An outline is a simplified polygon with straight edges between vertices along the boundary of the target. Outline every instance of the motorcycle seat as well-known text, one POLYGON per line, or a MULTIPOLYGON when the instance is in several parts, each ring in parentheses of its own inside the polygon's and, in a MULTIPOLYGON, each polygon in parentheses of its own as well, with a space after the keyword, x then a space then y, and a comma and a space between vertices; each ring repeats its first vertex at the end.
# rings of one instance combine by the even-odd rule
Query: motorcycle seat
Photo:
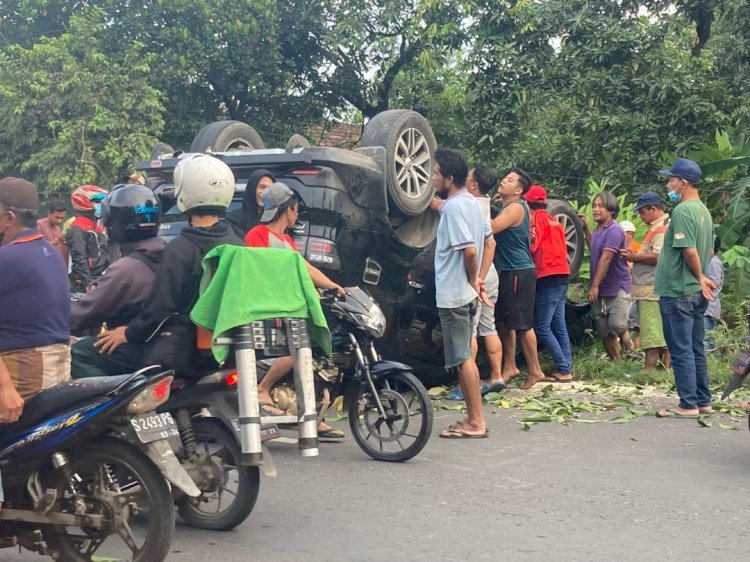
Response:
POLYGON ((25 403, 22 416, 17 422, 6 426, 6 432, 12 432, 18 431, 34 426, 54 417, 62 412, 70 410, 72 406, 98 396, 102 396, 113 390, 130 378, 132 374, 104 377, 95 377, 73 380, 45 389, 25 403))

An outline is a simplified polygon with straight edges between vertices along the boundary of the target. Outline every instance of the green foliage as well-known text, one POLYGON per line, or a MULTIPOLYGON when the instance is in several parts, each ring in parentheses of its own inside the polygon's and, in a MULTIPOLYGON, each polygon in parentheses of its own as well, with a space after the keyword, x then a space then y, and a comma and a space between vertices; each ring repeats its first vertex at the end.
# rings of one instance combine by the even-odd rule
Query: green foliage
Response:
POLYGON ((584 198, 586 178, 610 177, 633 195, 652 187, 659 164, 657 155, 666 150, 683 154, 704 144, 706 132, 723 126, 748 125, 748 106, 743 92, 748 91, 750 35, 737 17, 750 17, 747 2, 723 1, 713 15, 712 37, 697 57, 691 52, 695 44, 693 26, 697 17, 691 4, 676 12, 663 1, 612 2, 608 0, 550 0, 543 2, 518 2, 509 7, 507 3, 488 0, 480 3, 480 13, 471 30, 477 38, 469 55, 476 69, 471 82, 471 127, 477 131, 482 157, 499 165, 522 165, 548 184, 568 186, 567 197, 584 198))
POLYGON ((0 160, 0 174, 20 174, 35 181, 42 191, 67 191, 84 183, 112 184, 118 180, 122 172, 132 166, 134 159, 145 156, 161 132, 163 124, 161 94, 141 78, 149 73, 154 57, 144 53, 142 44, 130 44, 117 61, 104 54, 97 35, 104 27, 100 15, 93 13, 89 16, 76 16, 70 22, 70 30, 53 38, 41 38, 28 48, 12 45, 0 52, 0 141, 4 148, 0 160))

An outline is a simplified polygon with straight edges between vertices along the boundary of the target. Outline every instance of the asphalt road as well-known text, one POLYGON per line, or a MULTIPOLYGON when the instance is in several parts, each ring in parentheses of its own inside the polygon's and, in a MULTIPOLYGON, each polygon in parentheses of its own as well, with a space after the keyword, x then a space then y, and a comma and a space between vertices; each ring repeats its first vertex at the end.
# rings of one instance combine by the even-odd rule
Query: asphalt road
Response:
MULTIPOLYGON (((485 440, 451 441, 436 438, 439 429, 458 418, 458 412, 437 412, 434 436, 421 455, 409 463, 397 465, 371 461, 350 438, 339 444, 323 444, 319 458, 302 459, 292 445, 276 445, 273 450, 280 474, 276 479, 263 479, 260 497, 252 516, 237 530, 225 533, 199 531, 179 524, 169 561, 296 562, 315 560, 381 561, 595 559, 636 560, 704 560, 722 556, 743 559, 750 541, 748 499, 750 492, 750 436, 744 419, 739 430, 729 431, 718 427, 702 428, 694 421, 644 417, 623 425, 540 424, 525 432, 509 412, 487 407, 491 436, 485 440)), ((18 555, 0 551, 0 560, 27 561, 44 560, 36 555, 18 555)), ((348 432, 346 421, 339 425, 348 432)))

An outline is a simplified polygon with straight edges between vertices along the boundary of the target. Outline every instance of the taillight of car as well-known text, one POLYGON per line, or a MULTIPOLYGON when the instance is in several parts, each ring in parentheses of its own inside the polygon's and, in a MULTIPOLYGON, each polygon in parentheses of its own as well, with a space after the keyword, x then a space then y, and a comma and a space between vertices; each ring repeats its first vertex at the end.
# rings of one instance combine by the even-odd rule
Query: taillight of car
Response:
POLYGON ((225 377, 224 382, 225 386, 229 387, 233 387, 237 385, 238 383, 239 377, 238 372, 234 371, 230 373, 225 377))
MULTIPOLYGON (((305 252, 305 256, 312 264, 319 264, 330 269, 339 270, 341 266, 340 260, 335 242, 324 238, 313 237, 309 237, 306 243, 305 252)), ((303 249, 299 245, 298 249, 303 249)))
POLYGON ((158 382, 148 386, 137 394, 130 402, 126 410, 127 414, 139 414, 149 412, 154 410, 169 399, 171 386, 173 378, 172 376, 168 376, 158 382))
POLYGON ((319 175, 321 172, 321 170, 317 168, 306 168, 302 169, 298 169, 291 171, 292 175, 319 175))

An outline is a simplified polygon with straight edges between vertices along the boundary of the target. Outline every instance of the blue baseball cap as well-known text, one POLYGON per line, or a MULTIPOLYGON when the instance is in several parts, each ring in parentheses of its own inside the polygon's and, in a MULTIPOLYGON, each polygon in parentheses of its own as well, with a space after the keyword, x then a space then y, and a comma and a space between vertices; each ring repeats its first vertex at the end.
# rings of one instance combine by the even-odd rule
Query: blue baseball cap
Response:
POLYGON ((636 212, 643 208, 647 206, 653 206, 663 208, 663 202, 661 196, 655 192, 650 191, 642 194, 637 200, 635 207, 636 212))
POLYGON ((691 160, 684 158, 678 158, 670 169, 659 171, 659 175, 672 176, 687 180, 696 185, 700 180, 702 176, 702 172, 698 164, 691 160))

